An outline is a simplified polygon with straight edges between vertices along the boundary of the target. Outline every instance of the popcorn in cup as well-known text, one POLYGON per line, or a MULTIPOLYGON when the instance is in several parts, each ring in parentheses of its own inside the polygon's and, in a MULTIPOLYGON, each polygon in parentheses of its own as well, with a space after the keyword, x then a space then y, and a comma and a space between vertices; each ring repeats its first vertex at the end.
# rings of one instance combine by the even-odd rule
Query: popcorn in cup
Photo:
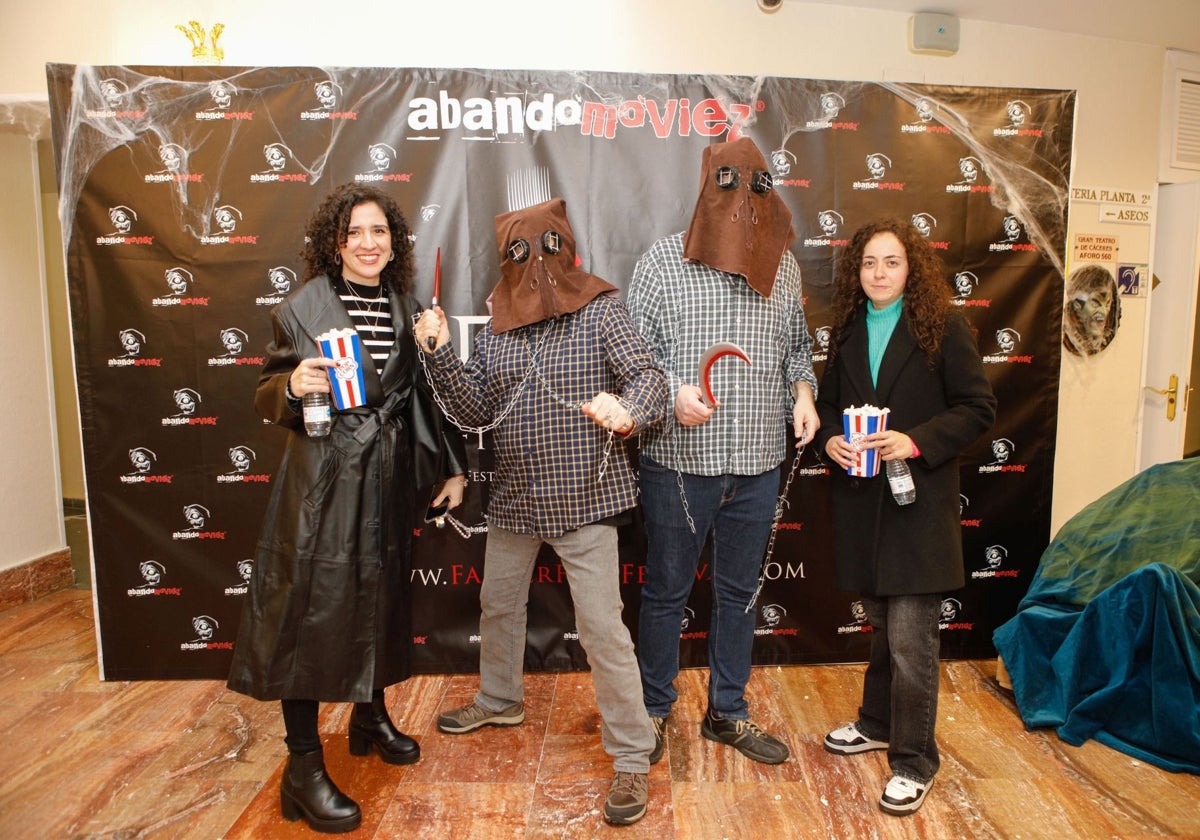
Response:
POLYGON ((887 429, 888 408, 881 409, 870 404, 859 407, 852 406, 843 411, 843 426, 844 438, 857 452, 857 463, 846 469, 849 475, 859 477, 873 477, 880 472, 881 456, 877 449, 863 449, 866 436, 887 429))
POLYGON ((327 369, 336 407, 341 411, 366 404, 365 387, 361 364, 361 343, 358 333, 352 329, 335 329, 317 336, 316 340, 322 356, 335 361, 335 365, 327 369))

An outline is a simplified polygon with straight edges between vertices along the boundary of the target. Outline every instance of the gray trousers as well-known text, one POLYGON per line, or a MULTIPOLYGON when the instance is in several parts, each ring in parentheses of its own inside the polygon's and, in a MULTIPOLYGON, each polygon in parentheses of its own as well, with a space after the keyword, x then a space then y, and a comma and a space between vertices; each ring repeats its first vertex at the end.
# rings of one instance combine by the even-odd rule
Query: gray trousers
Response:
POLYGON ((475 703, 492 712, 523 700, 523 669, 526 640, 528 593, 537 556, 543 542, 551 546, 563 564, 575 609, 576 628, 589 665, 602 722, 602 747, 613 757, 615 771, 642 773, 649 772, 649 756, 656 739, 644 705, 639 671, 631 636, 621 617, 622 605, 619 588, 617 530, 614 526, 592 524, 551 539, 518 534, 491 525, 488 531, 481 596, 480 690, 475 703))

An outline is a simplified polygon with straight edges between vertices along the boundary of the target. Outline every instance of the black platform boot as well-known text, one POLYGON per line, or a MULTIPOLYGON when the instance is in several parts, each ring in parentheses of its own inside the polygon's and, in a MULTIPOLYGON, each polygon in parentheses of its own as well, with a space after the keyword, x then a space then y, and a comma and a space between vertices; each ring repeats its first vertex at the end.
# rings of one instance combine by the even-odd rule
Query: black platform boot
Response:
POLYGON ((416 763, 420 757, 420 747, 414 739, 398 731, 388 716, 382 691, 374 693, 371 704, 356 703, 350 719, 349 730, 349 748, 352 755, 360 756, 367 755, 373 746, 384 762, 395 765, 406 765, 416 763))
POLYGON ((361 811, 357 803, 341 792, 326 772, 321 749, 301 755, 290 754, 281 782, 281 808, 283 817, 292 822, 303 817, 314 831, 326 833, 341 833, 355 830, 361 824, 361 811))

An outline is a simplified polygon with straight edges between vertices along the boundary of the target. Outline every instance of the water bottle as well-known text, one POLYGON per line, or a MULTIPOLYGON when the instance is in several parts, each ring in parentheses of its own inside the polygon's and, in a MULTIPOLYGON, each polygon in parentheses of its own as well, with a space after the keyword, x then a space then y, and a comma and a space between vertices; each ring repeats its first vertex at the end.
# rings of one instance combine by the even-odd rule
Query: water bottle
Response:
POLYGON ((885 462, 886 472, 892 494, 898 505, 906 505, 915 501, 916 495, 914 481, 906 459, 890 460, 885 462))
POLYGON ((309 437, 324 437, 329 435, 332 423, 332 416, 330 394, 323 392, 311 392, 304 395, 302 402, 304 424, 306 432, 309 437))

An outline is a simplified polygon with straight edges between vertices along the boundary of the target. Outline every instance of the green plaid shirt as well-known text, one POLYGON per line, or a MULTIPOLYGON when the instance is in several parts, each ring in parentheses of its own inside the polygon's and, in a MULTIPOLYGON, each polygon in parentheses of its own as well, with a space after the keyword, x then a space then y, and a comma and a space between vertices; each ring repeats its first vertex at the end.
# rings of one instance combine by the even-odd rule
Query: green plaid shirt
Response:
POLYGON ((790 251, 783 255, 770 298, 764 299, 742 278, 683 258, 682 232, 657 241, 637 263, 629 292, 629 308, 634 322, 651 347, 656 361, 667 374, 672 404, 682 383, 700 386, 698 366, 703 353, 716 342, 731 342, 744 349, 752 364, 731 358, 714 365, 711 376, 714 395, 722 404, 705 424, 684 428, 671 417, 661 429, 643 437, 643 449, 656 463, 695 475, 758 475, 779 465, 786 456, 793 403, 792 382, 808 381, 815 399, 817 384, 812 365, 811 341, 803 309, 799 266, 790 251))

